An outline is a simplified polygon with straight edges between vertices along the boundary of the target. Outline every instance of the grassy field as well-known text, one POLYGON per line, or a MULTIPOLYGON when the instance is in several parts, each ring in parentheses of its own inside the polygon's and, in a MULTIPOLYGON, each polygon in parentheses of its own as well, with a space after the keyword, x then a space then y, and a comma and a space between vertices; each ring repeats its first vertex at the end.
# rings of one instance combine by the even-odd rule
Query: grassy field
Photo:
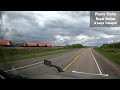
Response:
POLYGON ((21 60, 26 59, 39 57, 53 54, 65 52, 70 50, 74 50, 73 49, 69 49, 59 48, 43 48, 45 49, 41 49, 27 50, 15 50, 17 49, 11 50, 0 50, 0 63, 3 62, 8 62, 17 60, 21 60))
POLYGON ((120 64, 120 49, 116 48, 94 48, 95 50, 103 55, 108 58, 108 59, 120 64))

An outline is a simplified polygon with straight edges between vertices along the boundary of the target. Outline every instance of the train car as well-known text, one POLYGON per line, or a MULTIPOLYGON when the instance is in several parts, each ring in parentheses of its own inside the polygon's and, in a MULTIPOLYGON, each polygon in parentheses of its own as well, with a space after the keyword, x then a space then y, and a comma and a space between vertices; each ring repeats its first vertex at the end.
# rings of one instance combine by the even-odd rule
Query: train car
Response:
POLYGON ((6 40, 0 39, 0 46, 10 46, 10 44, 9 40, 6 40))
POLYGON ((38 43, 32 42, 26 42, 26 46, 29 47, 37 47, 38 45, 38 43))
POLYGON ((37 43, 39 47, 47 47, 47 44, 45 43, 37 43))
POLYGON ((0 42, 0 46, 4 46, 17 47, 52 47, 53 45, 49 43, 45 42, 32 42, 30 41, 26 42, 18 40, 2 40, 1 38, 0 42))
POLYGON ((43 42, 37 44, 39 45, 37 46, 42 47, 52 47, 53 45, 49 43, 43 42))
POLYGON ((53 45, 49 43, 47 43, 47 47, 52 47, 53 45))
POLYGON ((25 47, 26 45, 27 44, 23 41, 19 41, 15 40, 17 41, 13 40, 8 41, 10 42, 10 46, 15 47, 25 47))

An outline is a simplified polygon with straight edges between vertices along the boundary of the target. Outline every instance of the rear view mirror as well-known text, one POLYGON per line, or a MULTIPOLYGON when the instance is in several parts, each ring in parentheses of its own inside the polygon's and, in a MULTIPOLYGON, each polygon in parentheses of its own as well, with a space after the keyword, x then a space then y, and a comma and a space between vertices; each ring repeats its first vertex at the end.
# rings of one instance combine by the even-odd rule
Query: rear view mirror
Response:
POLYGON ((51 61, 45 60, 44 60, 44 64, 51 67, 55 67, 58 71, 59 72, 65 72, 59 67, 51 64, 51 61))
POLYGON ((51 61, 45 60, 44 59, 44 64, 51 67, 51 61))

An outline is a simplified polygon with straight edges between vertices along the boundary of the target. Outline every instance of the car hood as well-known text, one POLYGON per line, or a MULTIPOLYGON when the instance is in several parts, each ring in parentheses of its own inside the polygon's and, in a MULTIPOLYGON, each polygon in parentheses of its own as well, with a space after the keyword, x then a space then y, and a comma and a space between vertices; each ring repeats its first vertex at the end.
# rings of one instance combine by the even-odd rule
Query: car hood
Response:
POLYGON ((54 74, 39 74, 41 75, 36 74, 32 75, 34 74, 23 75, 29 79, 120 79, 120 78, 112 76, 108 76, 96 75, 90 75, 78 74, 80 75, 76 74, 71 74, 73 75, 66 73, 62 72, 64 73, 54 74))

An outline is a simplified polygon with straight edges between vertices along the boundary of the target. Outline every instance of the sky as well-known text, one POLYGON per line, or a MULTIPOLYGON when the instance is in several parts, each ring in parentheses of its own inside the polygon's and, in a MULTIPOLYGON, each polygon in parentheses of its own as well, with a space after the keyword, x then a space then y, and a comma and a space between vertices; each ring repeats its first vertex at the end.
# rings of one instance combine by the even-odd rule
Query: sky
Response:
MULTIPOLYGON (((4 39, 13 40, 35 41, 40 42, 47 42, 51 43, 55 45, 62 45, 75 44, 79 43, 84 45, 87 46, 100 46, 104 43, 120 42, 120 27, 90 27, 90 12, 88 11, 5 11, 3 12, 2 13, 2 19, 4 27, 4 28, 1 32, 3 33, 4 37, 4 39)), ((1 23, 1 19, 0 21, 1 23)))

